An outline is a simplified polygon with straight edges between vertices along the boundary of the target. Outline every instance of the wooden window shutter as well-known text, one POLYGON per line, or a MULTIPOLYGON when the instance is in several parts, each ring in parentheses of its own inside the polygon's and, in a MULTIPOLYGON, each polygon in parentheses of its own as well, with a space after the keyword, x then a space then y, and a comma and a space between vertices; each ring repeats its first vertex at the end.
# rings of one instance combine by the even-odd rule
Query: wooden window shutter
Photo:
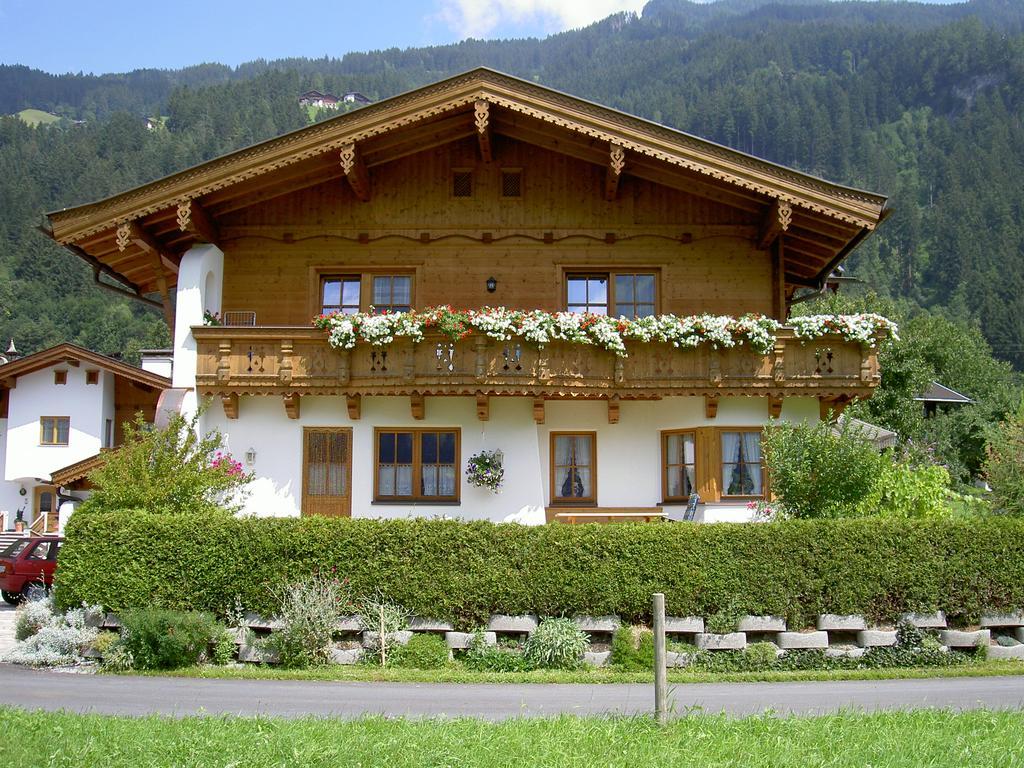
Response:
POLYGON ((304 441, 302 515, 351 516, 351 467, 352 431, 347 428, 304 428, 304 441))

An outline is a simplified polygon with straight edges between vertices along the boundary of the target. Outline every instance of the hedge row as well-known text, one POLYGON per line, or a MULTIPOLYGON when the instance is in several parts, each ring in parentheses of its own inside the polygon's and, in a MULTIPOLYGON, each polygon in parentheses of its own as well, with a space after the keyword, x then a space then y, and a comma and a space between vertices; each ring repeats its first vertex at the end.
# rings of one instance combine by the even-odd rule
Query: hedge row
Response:
POLYGON ((944 610, 952 620, 970 624, 986 609, 1024 609, 1024 521, 1001 518, 966 521, 856 519, 737 525, 556 525, 530 527, 435 520, 255 519, 161 515, 126 511, 118 514, 79 512, 70 521, 57 575, 59 604, 99 603, 115 611, 150 605, 224 613, 237 594, 246 608, 271 616, 276 608, 269 587, 315 572, 333 572, 349 580, 355 594, 367 595, 379 590, 417 614, 451 621, 465 628, 484 622, 490 613, 615 614, 630 620, 646 617, 652 592, 664 591, 671 615, 782 614, 796 627, 807 626, 818 613, 862 613, 875 621, 889 620, 905 610, 944 610))

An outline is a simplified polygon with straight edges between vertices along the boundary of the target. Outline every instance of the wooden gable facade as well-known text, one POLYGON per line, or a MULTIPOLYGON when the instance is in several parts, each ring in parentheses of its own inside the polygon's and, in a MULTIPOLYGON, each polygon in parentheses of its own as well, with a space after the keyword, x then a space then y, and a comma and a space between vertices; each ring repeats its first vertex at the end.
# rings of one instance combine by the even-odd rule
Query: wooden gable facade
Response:
MULTIPOLYGON (((838 263, 885 219, 885 197, 830 183, 653 123, 490 70, 477 69, 248 148, 102 201, 48 214, 48 234, 93 266, 98 280, 163 309, 171 328, 182 323, 181 301, 188 256, 207 243, 224 255, 216 308, 226 324, 210 327, 191 315, 185 330, 193 341, 195 380, 183 383, 220 400, 227 420, 245 419, 243 400, 258 394, 280 399, 286 417, 333 451, 359 451, 360 440, 384 440, 378 433, 319 438, 322 422, 308 422, 301 404, 305 398, 338 398, 347 429, 364 417, 364 398, 408 397, 412 422, 431 422, 430 398, 467 398, 478 423, 490 420, 493 397, 523 400, 535 425, 544 425, 549 404, 574 400, 601 404, 603 424, 619 424, 621 403, 700 397, 698 455, 721 456, 723 443, 712 423, 728 395, 757 395, 767 415, 779 416, 786 396, 808 399, 823 413, 871 393, 879 378, 875 349, 837 337, 811 346, 783 328, 768 355, 741 348, 674 349, 670 344, 636 345, 627 357, 560 342, 539 348, 474 337, 454 343, 432 335, 419 345, 400 338, 385 353, 370 345, 334 350, 310 320, 322 311, 491 306, 554 312, 584 306, 615 315, 641 301, 621 286, 645 280, 644 312, 658 314, 766 315, 784 322, 793 299, 823 288, 838 263), (602 293, 579 304, 571 293, 592 278, 602 293)), ((696 470, 702 496, 715 501, 725 495, 719 461, 710 458, 696 470)), ((590 452, 584 437, 558 442, 550 419, 539 450, 552 464, 564 445, 590 452)), ((382 503, 379 470, 373 468, 372 503, 382 503)), ((311 475, 307 464, 290 475, 305 488, 311 475)), ((361 482, 350 463, 344 471, 350 491, 361 482)), ((329 509, 310 498, 301 507, 329 509)), ((547 488, 545 506, 558 494, 547 488)), ((352 511, 352 496, 339 507, 352 511)))

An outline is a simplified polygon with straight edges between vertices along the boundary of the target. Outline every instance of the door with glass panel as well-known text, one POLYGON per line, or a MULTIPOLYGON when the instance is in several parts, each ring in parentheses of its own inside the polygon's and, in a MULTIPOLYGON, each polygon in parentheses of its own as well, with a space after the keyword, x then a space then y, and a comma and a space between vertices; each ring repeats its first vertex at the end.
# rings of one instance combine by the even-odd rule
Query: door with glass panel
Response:
POLYGON ((59 501, 56 487, 47 485, 45 486, 37 486, 34 491, 34 514, 31 524, 32 532, 39 535, 58 531, 59 525, 59 501))
POLYGON ((596 433, 551 433, 551 500, 553 505, 595 505, 596 499, 596 433))
POLYGON ((304 428, 304 462, 302 508, 302 515, 316 515, 346 517, 351 515, 351 463, 352 431, 347 428, 304 428))
POLYGON ((696 489, 695 466, 695 433, 684 431, 663 432, 663 493, 665 502, 686 502, 696 489))

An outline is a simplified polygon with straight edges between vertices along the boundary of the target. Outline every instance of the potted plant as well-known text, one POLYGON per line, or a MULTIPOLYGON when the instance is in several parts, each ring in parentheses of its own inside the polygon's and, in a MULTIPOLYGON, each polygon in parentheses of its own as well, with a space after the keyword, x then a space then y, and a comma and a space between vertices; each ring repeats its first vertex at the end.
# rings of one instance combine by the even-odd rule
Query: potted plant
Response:
POLYGON ((503 459, 503 453, 499 450, 493 451, 482 451, 470 457, 467 466, 467 480, 470 485, 489 489, 495 494, 499 493, 504 478, 503 459))

